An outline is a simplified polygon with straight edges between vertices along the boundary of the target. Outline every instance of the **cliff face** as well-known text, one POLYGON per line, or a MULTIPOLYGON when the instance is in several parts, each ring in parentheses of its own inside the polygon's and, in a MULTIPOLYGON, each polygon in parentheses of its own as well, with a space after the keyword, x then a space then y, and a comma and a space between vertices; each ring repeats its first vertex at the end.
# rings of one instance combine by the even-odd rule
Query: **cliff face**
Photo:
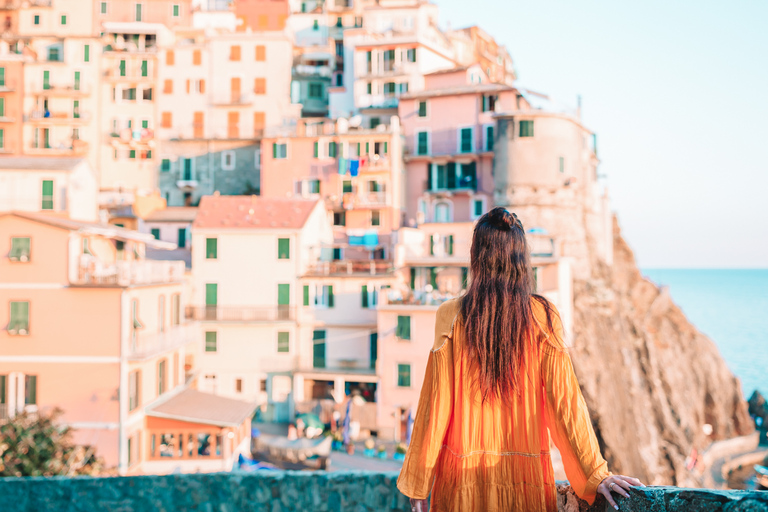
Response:
POLYGON ((592 259, 588 279, 578 275, 574 283, 574 329, 571 352, 575 368, 604 454, 613 472, 636 476, 648 484, 698 485, 685 468, 686 458, 694 447, 700 452, 712 441, 750 433, 754 430, 738 380, 730 372, 712 341, 696 329, 673 302, 667 292, 642 277, 631 251, 614 220, 614 258, 611 267, 592 259), (712 425, 711 435, 705 433, 704 424, 712 425))

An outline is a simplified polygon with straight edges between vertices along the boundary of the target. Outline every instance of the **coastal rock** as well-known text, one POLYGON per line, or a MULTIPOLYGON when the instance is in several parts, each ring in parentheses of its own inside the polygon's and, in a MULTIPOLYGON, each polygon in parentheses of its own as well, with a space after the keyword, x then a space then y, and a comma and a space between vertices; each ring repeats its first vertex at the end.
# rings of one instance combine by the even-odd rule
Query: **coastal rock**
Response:
POLYGON ((698 486, 699 482, 686 467, 686 460, 694 449, 699 453, 714 441, 752 433, 754 429, 738 380, 729 370, 713 342, 694 327, 672 300, 667 290, 658 287, 641 275, 630 248, 622 237, 617 223, 614 218, 614 257, 612 267, 593 259, 589 279, 577 277, 574 283, 574 327, 571 352, 575 369, 585 397, 600 444, 612 472, 636 476, 648 484, 662 485, 698 486))

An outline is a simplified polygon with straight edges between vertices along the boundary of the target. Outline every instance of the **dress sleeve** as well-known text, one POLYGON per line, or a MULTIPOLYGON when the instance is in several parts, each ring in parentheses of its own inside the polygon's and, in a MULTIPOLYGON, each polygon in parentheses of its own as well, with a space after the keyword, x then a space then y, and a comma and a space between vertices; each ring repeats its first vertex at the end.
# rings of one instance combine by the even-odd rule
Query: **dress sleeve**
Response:
POLYGON ((434 478, 438 459, 449 423, 453 406, 453 388, 454 372, 451 339, 454 316, 446 303, 438 309, 435 331, 435 340, 428 359, 427 367, 412 431, 411 441, 397 483, 398 489, 409 498, 425 499, 429 496, 434 478))
POLYGON ((546 422, 553 440, 561 454, 567 478, 577 495, 590 504, 594 502, 598 486, 604 478, 610 475, 606 462, 601 455, 599 445, 590 420, 589 413, 574 372, 571 360, 563 342, 562 324, 555 314, 553 320, 554 333, 549 334, 547 340, 542 343, 542 377, 545 395, 545 414, 546 422))

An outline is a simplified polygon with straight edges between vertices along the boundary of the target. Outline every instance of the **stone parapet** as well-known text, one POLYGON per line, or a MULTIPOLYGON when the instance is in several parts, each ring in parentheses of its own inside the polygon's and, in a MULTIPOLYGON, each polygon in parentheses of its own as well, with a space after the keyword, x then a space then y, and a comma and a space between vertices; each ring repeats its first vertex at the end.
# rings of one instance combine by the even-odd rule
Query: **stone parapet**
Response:
MULTIPOLYGON (((254 473, 228 473, 98 478, 85 477, 21 478, 0 478, 0 494, 3 504, 16 512, 28 512, 46 510, 65 510, 75 512, 106 512, 111 511, 132 512, 183 510, 214 512, 256 511, 273 512, 303 511, 324 512, 407 512, 410 507, 407 499, 396 488, 397 472, 278 472, 265 471, 254 473)), ((722 491, 668 487, 633 488, 629 499, 619 498, 620 510, 626 512, 768 512, 768 492, 742 491, 722 491)), ((566 482, 558 482, 558 510, 565 512, 601 512, 614 510, 601 498, 591 507, 576 497, 566 482)))

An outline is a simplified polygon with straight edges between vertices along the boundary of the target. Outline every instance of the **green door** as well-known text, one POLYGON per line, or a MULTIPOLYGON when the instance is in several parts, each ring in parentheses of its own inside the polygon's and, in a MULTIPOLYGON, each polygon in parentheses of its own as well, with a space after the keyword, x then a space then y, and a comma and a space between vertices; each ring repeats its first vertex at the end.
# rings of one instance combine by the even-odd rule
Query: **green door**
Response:
POLYGON ((278 319, 283 320, 289 319, 290 315, 290 284, 278 284, 278 319))
POLYGON ((206 306, 217 306, 217 284, 213 283, 206 283, 206 306))

